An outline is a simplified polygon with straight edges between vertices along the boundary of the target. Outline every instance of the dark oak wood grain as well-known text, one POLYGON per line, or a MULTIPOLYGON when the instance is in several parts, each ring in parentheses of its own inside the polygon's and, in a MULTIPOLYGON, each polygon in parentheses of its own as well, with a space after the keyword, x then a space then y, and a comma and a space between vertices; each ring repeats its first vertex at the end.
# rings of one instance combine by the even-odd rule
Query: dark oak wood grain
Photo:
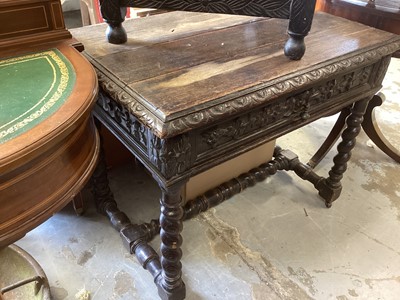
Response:
MULTIPOLYGON (((285 30, 285 20, 269 20, 231 17, 231 22, 227 22, 227 16, 223 16, 219 26, 214 16, 200 15, 200 20, 196 21, 191 13, 171 13, 177 19, 181 19, 186 28, 162 25, 172 17, 165 14, 145 20, 146 26, 151 26, 156 34, 145 37, 146 32, 140 30, 123 47, 102 42, 101 35, 105 29, 103 25, 92 27, 91 36, 86 37, 86 30, 80 29, 72 31, 75 37, 85 42, 89 57, 104 76, 111 75, 117 77, 126 94, 126 107, 135 115, 135 106, 143 106, 139 113, 144 114, 159 137, 167 137, 183 132, 185 128, 177 129, 175 124, 185 123, 192 113, 193 122, 189 128, 196 128, 195 118, 203 120, 221 105, 232 105, 230 100, 251 91, 268 91, 266 98, 259 101, 248 101, 247 107, 260 105, 274 99, 273 88, 279 93, 276 83, 289 74, 292 79, 303 75, 311 66, 322 69, 334 58, 340 57, 344 59, 350 54, 356 57, 358 48, 377 47, 393 36, 389 34, 348 21, 339 20, 328 15, 317 14, 314 21, 316 25, 308 38, 308 44, 313 45, 300 62, 287 61, 278 49, 284 41, 280 34, 285 30), (333 37, 340 47, 333 47, 330 41, 333 37), (204 25, 203 32, 192 27, 204 25), (327 39, 328 32, 334 35, 327 39), (268 35, 263 31, 269 28, 268 35), (211 26, 207 21, 211 17, 211 26), (231 80, 234 73, 236 80, 231 80)), ((130 20, 125 23, 129 32, 142 27, 141 22, 130 20)), ((233 113, 226 109, 212 119, 221 119, 233 113)), ((287 90, 295 89, 294 85, 287 90)))
POLYGON ((127 40, 127 35, 122 25, 124 19, 126 7, 138 7, 162 9, 173 11, 187 11, 213 13, 243 15, 289 19, 289 23, 287 31, 289 37, 284 47, 284 52, 287 57, 294 60, 299 60, 304 55, 305 49, 304 37, 307 35, 311 27, 315 5, 315 0, 239 0, 229 1, 221 0, 215 1, 183 0, 141 0, 137 1, 127 0, 118 1, 112 0, 102 0, 100 4, 102 17, 109 25, 106 32, 107 39, 110 43, 117 44, 125 43, 127 40))

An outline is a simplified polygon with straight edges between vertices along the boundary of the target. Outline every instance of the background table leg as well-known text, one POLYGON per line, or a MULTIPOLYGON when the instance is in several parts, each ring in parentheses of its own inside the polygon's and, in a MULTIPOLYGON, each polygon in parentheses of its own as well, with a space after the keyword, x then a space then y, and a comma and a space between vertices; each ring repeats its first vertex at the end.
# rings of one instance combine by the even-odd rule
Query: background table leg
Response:
POLYGON ((366 111, 362 125, 363 129, 371 140, 375 144, 386 154, 400 164, 400 151, 394 148, 390 143, 384 136, 381 131, 376 120, 374 111, 375 107, 380 106, 385 99, 383 93, 379 93, 373 97, 369 103, 366 111))
POLYGON ((350 113, 351 112, 349 107, 346 107, 346 108, 342 110, 336 122, 333 127, 328 136, 324 141, 323 143, 307 164, 312 168, 315 168, 331 149, 342 133, 345 127, 346 123, 346 119, 350 113))
POLYGON ((84 198, 81 191, 73 198, 72 202, 74 210, 77 215, 81 215, 83 214, 85 209, 84 206, 84 198))

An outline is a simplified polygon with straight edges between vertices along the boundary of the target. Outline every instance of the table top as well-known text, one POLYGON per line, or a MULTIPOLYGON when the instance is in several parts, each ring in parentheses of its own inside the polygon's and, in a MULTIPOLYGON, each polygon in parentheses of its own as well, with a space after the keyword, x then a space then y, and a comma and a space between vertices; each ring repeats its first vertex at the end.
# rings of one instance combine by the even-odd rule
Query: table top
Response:
POLYGON ((69 96, 75 83, 75 72, 72 65, 60 51, 55 48, 42 51, 0 59, 0 89, 3 94, 8 96, 0 98, 0 144, 12 139, 29 130, 38 125, 52 114, 63 105, 69 96))
POLYGON ((400 48, 400 36, 395 35, 323 13, 316 13, 310 34, 306 39, 307 50, 301 61, 291 61, 284 56, 282 49, 286 39, 287 20, 211 14, 173 12, 140 19, 126 20, 124 24, 128 34, 128 42, 123 45, 113 45, 106 42, 104 36, 106 25, 102 24, 71 30, 72 35, 84 44, 86 54, 97 70, 100 83, 114 99, 129 109, 131 113, 148 126, 160 137, 170 137, 217 121, 236 114, 238 111, 249 110, 272 101, 284 93, 289 94, 298 91, 320 80, 326 79, 350 65, 360 65, 365 61, 376 60, 395 51, 400 48))

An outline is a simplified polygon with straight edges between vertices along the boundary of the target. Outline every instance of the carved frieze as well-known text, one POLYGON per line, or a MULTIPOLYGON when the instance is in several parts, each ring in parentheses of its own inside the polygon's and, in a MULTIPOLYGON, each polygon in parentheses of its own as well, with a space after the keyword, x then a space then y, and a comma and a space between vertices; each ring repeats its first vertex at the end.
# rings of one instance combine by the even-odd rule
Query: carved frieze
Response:
POLYGON ((132 138, 139 144, 144 148, 147 149, 147 132, 148 128, 137 120, 126 108, 119 103, 115 101, 101 91, 98 98, 97 105, 102 110, 107 113, 107 115, 117 123, 124 132, 132 138))
POLYGON ((146 126, 141 123, 120 104, 101 91, 97 103, 97 108, 102 110, 115 122, 119 125, 119 129, 126 135, 135 140, 141 147, 146 155, 149 162, 167 179, 175 175, 179 175, 191 167, 192 147, 188 136, 184 134, 170 139, 162 139, 153 134, 146 126))
MULTIPOLYGON (((101 71, 97 68, 94 68, 97 74, 100 87, 114 100, 119 103, 122 107, 126 109, 137 119, 143 124, 148 126, 150 128, 156 129, 158 121, 154 115, 149 112, 147 108, 142 105, 135 97, 135 96, 128 93, 126 89, 120 86, 107 76, 101 71)), ((91 62, 96 66, 96 62, 95 64, 92 60, 91 62)))
MULTIPOLYGON (((184 132, 200 126, 212 123, 219 119, 235 114, 244 107, 248 109, 257 106, 283 94, 292 92, 304 85, 328 78, 338 73, 361 66, 366 66, 372 62, 377 60, 383 56, 393 53, 396 49, 400 48, 400 41, 395 43, 383 46, 369 51, 320 68, 271 85, 249 94, 238 97, 224 103, 224 110, 223 114, 219 108, 212 107, 199 112, 193 113, 165 124, 163 131, 167 135, 174 135, 180 132, 184 132)), ((380 84, 379 80, 370 83, 374 83, 374 87, 380 84)), ((358 83, 355 78, 353 85, 358 83)))
MULTIPOLYGON (((166 139, 159 138, 151 127, 144 124, 131 113, 132 104, 118 86, 110 81, 103 80, 99 81, 102 87, 113 93, 112 98, 100 92, 98 105, 131 137, 144 149, 149 161, 167 178, 181 174, 191 168, 191 158, 236 140, 251 135, 256 134, 262 129, 272 130, 278 126, 288 122, 303 121, 311 117, 312 112, 318 105, 352 89, 358 88, 362 85, 370 82, 373 68, 381 68, 378 66, 370 65, 355 70, 335 79, 328 80, 319 85, 315 86, 252 111, 226 122, 203 131, 198 139, 196 150, 192 146, 189 137, 185 134, 166 139)), ((254 92, 251 96, 240 97, 234 102, 221 104, 208 111, 215 116, 224 114, 231 107, 238 109, 243 106, 251 105, 251 101, 260 101, 269 95, 270 91, 266 90, 254 92)), ((285 85, 274 87, 284 89, 285 85)), ((201 122, 201 119, 195 119, 195 122, 201 122)))
POLYGON ((175 175, 178 175, 190 169, 192 161, 192 146, 189 137, 185 134, 169 139, 162 139, 152 134, 149 143, 149 160, 161 173, 167 180, 175 175))
POLYGON ((275 102, 260 109, 253 111, 229 121, 205 130, 201 135, 200 144, 200 151, 206 151, 225 144, 234 140, 241 139, 248 135, 256 134, 262 128, 273 128, 283 123, 289 123, 298 120, 305 120, 311 117, 312 110, 316 109, 318 105, 346 92, 359 87, 364 84, 368 83, 374 65, 368 66, 343 75, 336 79, 329 80, 320 85, 275 102))
MULTIPOLYGON (((389 55, 400 48, 400 42, 395 42, 340 61, 335 63, 323 66, 313 71, 302 74, 265 87, 246 95, 232 95, 232 99, 218 105, 204 109, 200 111, 182 116, 169 122, 163 122, 142 104, 138 96, 127 92, 105 75, 106 71, 101 71, 96 67, 100 85, 112 98, 123 106, 143 124, 148 126, 156 135, 162 138, 171 137, 188 131, 217 121, 236 114, 245 108, 249 109, 257 107, 270 100, 279 96, 296 90, 301 86, 332 77, 334 74, 362 66, 368 66, 371 62, 379 60, 383 56, 389 55)), ((361 81, 364 82, 370 75, 370 71, 367 67, 358 77, 354 77, 351 86, 359 85, 361 81)), ((317 92, 320 96, 314 95, 324 100, 325 94, 332 92, 331 87, 336 83, 332 82, 330 87, 329 84, 317 92)), ((382 79, 379 73, 371 83, 374 87, 380 85, 382 79)), ((384 74, 387 67, 381 66, 380 73, 384 74)))
POLYGON ((181 174, 190 169, 193 163, 192 158, 237 139, 256 134, 262 129, 273 130, 286 122, 302 122, 310 117, 314 108, 322 103, 367 83, 373 87, 381 84, 389 59, 385 59, 375 65, 366 63, 380 57, 385 53, 390 53, 395 48, 400 48, 400 42, 392 46, 386 46, 352 58, 309 72, 275 84, 246 95, 242 95, 210 108, 164 123, 156 117, 130 93, 125 90, 105 75, 103 71, 97 70, 101 88, 106 91, 107 95, 100 95, 97 105, 115 121, 125 133, 135 140, 141 146, 149 161, 166 178, 181 174), (245 106, 247 111, 251 108, 259 107, 243 115, 203 131, 198 139, 196 148, 189 142, 190 138, 183 132, 221 120, 244 109, 245 106), (317 80, 322 82, 321 78, 327 78, 323 83, 293 95, 289 94, 300 86, 304 86, 317 80), (333 80, 332 75, 348 69, 354 70, 333 80), (283 93, 291 95, 280 100, 269 101, 269 99, 278 98, 283 93), (172 138, 159 138, 171 135, 178 135, 172 138), (261 104, 269 102, 273 103, 264 106, 261 104))

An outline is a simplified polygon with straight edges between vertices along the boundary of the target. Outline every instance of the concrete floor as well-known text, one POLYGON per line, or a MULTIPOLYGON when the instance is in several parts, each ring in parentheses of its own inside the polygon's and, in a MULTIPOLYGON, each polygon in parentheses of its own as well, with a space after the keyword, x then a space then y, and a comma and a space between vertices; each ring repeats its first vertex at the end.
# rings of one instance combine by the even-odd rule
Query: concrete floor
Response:
MULTIPOLYGON (((342 195, 331 209, 326 209, 311 184, 303 181, 291 173, 281 172, 204 214, 184 223, 183 238, 183 277, 187 287, 187 299, 338 299, 400 299, 400 198, 399 165, 376 148, 362 132, 344 178, 342 195)), ((79 291, 88 291, 91 299, 157 299, 157 293, 151 277, 124 248, 117 232, 112 229, 106 218, 97 214, 93 202, 88 199, 86 213, 82 216, 76 216, 70 205, 17 242, 39 262, 47 274, 55 300, 76 299, 79 291)), ((132 163, 111 170, 109 175, 112 189, 121 209, 135 222, 147 221, 158 216, 158 188, 145 171, 132 163)), ((384 84, 387 100, 378 112, 379 124, 395 146, 400 150, 400 60, 393 59, 384 84)), ((313 154, 335 121, 335 116, 314 123, 277 140, 278 145, 292 149, 305 161, 313 154)), ((329 171, 334 150, 317 167, 319 174, 325 175, 329 171)), ((157 237, 151 244, 157 249, 160 241, 157 237)))

